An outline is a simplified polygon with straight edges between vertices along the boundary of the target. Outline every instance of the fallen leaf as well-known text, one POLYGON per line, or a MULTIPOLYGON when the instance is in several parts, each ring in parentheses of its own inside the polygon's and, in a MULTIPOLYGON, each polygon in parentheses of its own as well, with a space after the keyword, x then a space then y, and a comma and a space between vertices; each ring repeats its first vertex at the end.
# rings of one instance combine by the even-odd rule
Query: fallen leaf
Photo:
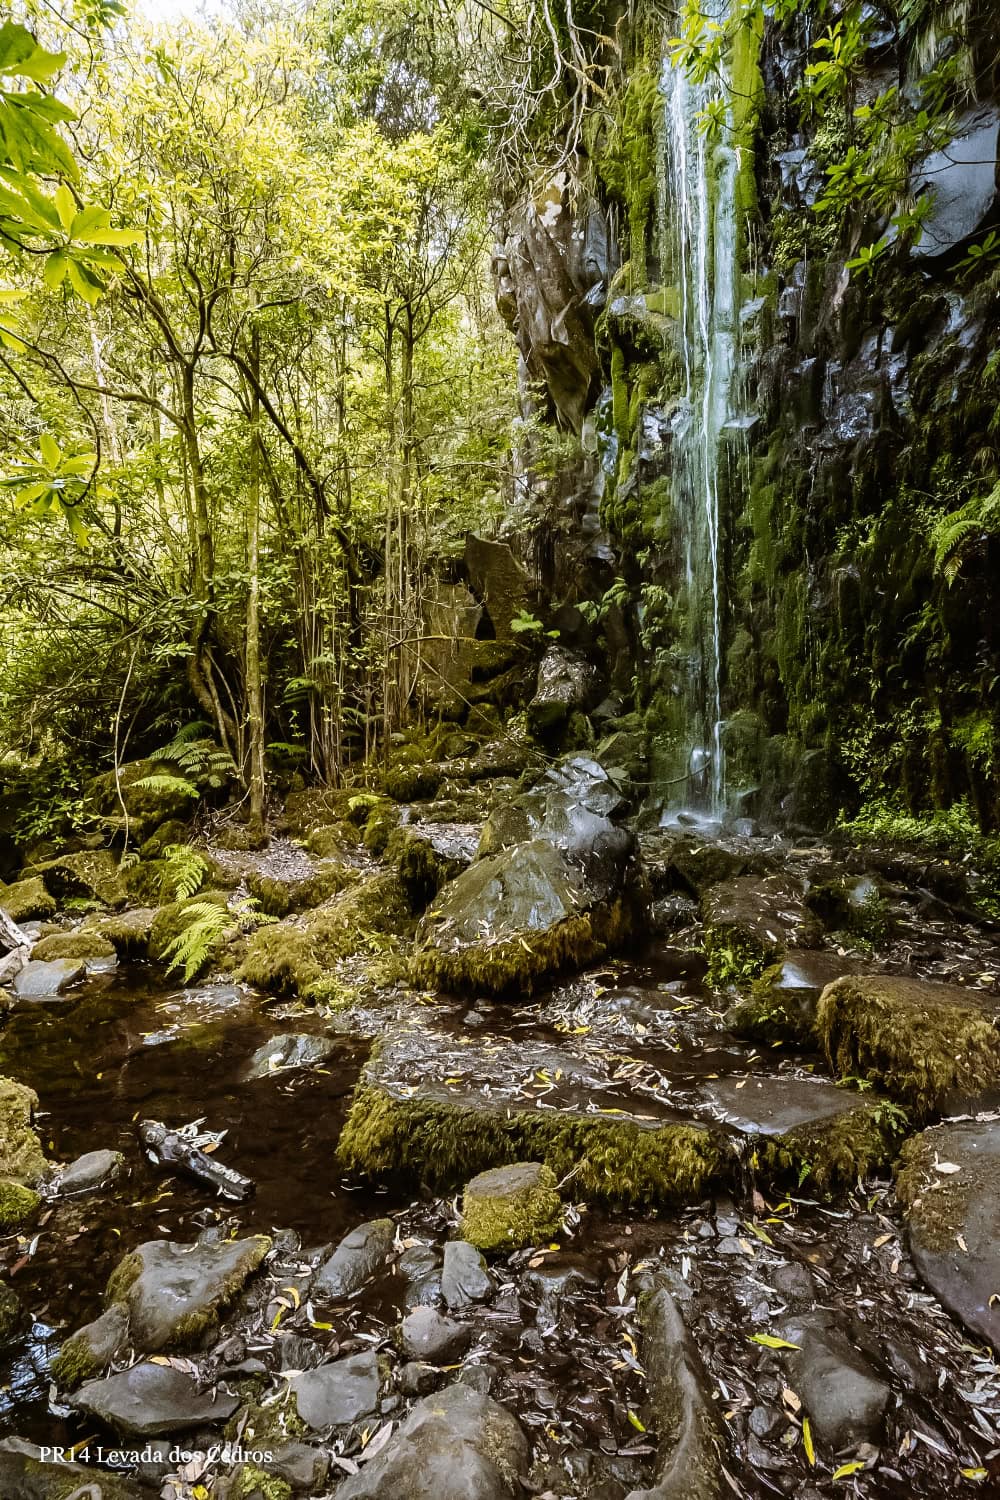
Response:
POLYGON ((754 1342, 771 1349, 790 1349, 794 1350, 801 1349, 799 1345, 768 1334, 756 1334, 749 1337, 749 1341, 754 1342))
POLYGON ((803 1420, 802 1429, 803 1443, 806 1456, 808 1461, 811 1466, 815 1465, 816 1459, 810 1424, 808 1418, 803 1420))

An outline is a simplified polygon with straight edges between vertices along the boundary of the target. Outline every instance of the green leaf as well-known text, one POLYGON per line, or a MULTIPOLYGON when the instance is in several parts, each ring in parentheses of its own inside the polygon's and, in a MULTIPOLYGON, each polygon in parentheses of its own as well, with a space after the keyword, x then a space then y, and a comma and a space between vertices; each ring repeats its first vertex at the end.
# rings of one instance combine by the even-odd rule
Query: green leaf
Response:
POLYGON ((789 1349, 796 1350, 802 1346, 768 1334, 756 1334, 749 1337, 749 1341, 757 1343, 769 1349, 789 1349))
POLYGON ((103 284, 87 268, 79 259, 69 256, 67 264, 68 275, 70 283, 73 289, 81 299, 92 306, 97 304, 104 289, 103 284))
POLYGON ((48 481, 37 481, 17 491, 14 502, 16 509, 22 509, 33 502, 41 498, 51 490, 48 481))
POLYGON ((42 460, 49 468, 54 469, 58 466, 62 457, 62 450, 58 442, 51 433, 43 433, 39 440, 39 450, 42 460))
POLYGON ((72 192, 66 183, 60 183, 54 195, 54 202, 62 228, 68 231, 76 215, 76 204, 72 192))
POLYGON ((48 81, 65 65, 66 53, 51 53, 40 47, 33 36, 24 27, 8 21, 0 29, 0 74, 15 75, 27 78, 37 83, 48 81))

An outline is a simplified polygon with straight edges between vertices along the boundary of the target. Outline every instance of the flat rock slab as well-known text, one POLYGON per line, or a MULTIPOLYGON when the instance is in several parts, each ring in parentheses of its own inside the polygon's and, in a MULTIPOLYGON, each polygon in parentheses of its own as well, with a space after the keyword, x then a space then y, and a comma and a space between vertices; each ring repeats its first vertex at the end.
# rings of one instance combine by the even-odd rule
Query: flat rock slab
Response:
POLYGON ((330 1300, 351 1295, 358 1290, 374 1275, 387 1266, 395 1253, 395 1226, 389 1218, 365 1222, 348 1233, 340 1242, 332 1254, 320 1267, 313 1285, 313 1294, 330 1300))
POLYGON ((817 1009, 817 1029, 832 1070, 842 1076, 866 1077, 919 1117, 944 1110, 957 1098, 966 1103, 1000 1088, 1000 997, 989 993, 898 976, 843 976, 824 990, 817 1009))
POLYGON ((530 1449, 518 1422, 504 1407, 464 1385, 457 1384, 420 1400, 386 1448, 337 1491, 338 1500, 427 1500, 513 1500, 523 1492, 518 1481, 527 1474, 530 1449))
POLYGON ((60 995, 73 984, 86 975, 86 964, 83 960, 66 958, 47 961, 29 961, 14 978, 13 987, 16 997, 28 1000, 49 999, 60 995))
POLYGON ((751 1136, 780 1137, 854 1113, 868 1103, 861 1096, 825 1079, 808 1079, 795 1076, 750 1075, 740 1079, 734 1078, 709 1081, 701 1087, 706 1105, 719 1120, 742 1134, 751 1136))
POLYGON ((290 1381, 299 1417, 311 1428, 318 1431, 333 1427, 350 1425, 375 1412, 378 1405, 381 1380, 378 1357, 373 1350, 305 1371, 290 1381))
POLYGON ((129 1310, 132 1341, 136 1349, 148 1353, 193 1346, 218 1323, 219 1312, 233 1300, 270 1250, 271 1240, 261 1236, 228 1242, 212 1242, 187 1246, 161 1242, 145 1242, 122 1263, 109 1281, 108 1297, 113 1301, 124 1301, 129 1310))
POLYGON ((205 1425, 219 1425, 233 1415, 239 1404, 239 1398, 217 1387, 214 1391, 202 1391, 194 1377, 170 1366, 144 1362, 107 1379, 91 1381, 83 1385, 71 1401, 75 1409, 99 1420, 120 1434, 154 1437, 205 1425))
POLYGON ((0 1441, 0 1494, 7 1500, 61 1500, 64 1495, 76 1493, 83 1500, 104 1500, 150 1500, 150 1491, 133 1480, 79 1464, 67 1462, 52 1463, 43 1461, 41 1449, 16 1437, 0 1441))
POLYGON ((1000 1124, 966 1121, 931 1128, 905 1145, 896 1189, 907 1208, 910 1246, 919 1275, 942 1303, 975 1336, 986 1340, 1000 1353, 1000 1305, 995 1301, 1000 1289, 1000 1124))

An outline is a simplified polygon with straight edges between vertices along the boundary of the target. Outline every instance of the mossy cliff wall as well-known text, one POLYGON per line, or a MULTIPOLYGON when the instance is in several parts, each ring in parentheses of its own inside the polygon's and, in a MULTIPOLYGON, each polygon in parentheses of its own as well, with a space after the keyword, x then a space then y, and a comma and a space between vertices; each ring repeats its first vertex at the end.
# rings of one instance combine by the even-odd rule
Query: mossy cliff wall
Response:
MULTIPOLYGON (((971 169, 954 168, 965 131, 995 156, 997 79, 973 49, 924 28, 905 32, 895 6, 882 5, 849 100, 809 111, 799 93, 810 52, 802 25, 746 25, 727 55, 732 91, 726 128, 738 146, 740 420, 719 462, 722 693, 729 792, 748 812, 823 826, 840 811, 885 798, 915 811, 967 801, 985 826, 1000 822, 996 751, 1000 639, 1000 456, 998 452, 1000 255, 969 256, 1000 220, 1000 203, 971 169), (855 128, 852 112, 894 84, 911 95, 921 76, 953 54, 964 91, 952 91, 959 147, 935 174, 936 206, 920 243, 893 245, 870 274, 846 265, 888 228, 860 204, 832 218, 815 212, 830 167, 845 157, 855 128)), ((684 382, 677 275, 664 225, 676 208, 667 199, 661 71, 668 28, 642 7, 623 31, 626 60, 616 86, 589 116, 576 157, 561 181, 559 245, 546 247, 572 285, 550 300, 546 330, 530 312, 553 282, 538 232, 525 255, 525 203, 514 213, 502 263, 506 309, 532 379, 525 388, 565 433, 563 462, 529 486, 536 557, 555 623, 566 639, 603 662, 609 687, 646 717, 653 781, 667 779, 677 736, 688 597, 673 519, 672 422, 684 382), (574 302, 573 316, 559 320, 561 295, 574 302)), ((966 38, 989 24, 973 4, 966 38)), ((912 174, 901 197, 919 196, 920 179, 912 174)))

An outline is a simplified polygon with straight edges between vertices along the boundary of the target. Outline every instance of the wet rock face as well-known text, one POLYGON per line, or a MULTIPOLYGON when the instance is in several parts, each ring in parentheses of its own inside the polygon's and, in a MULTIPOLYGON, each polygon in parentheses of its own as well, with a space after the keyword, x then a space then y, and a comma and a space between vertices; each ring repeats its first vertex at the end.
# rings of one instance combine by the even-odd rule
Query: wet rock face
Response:
POLYGON ((584 710, 592 704, 597 682, 595 670, 584 658, 557 646, 551 646, 539 666, 536 690, 527 710, 530 724, 535 733, 542 735, 563 725, 575 711, 584 710))
POLYGON ((752 877, 748 876, 711 886, 702 898, 702 911, 711 980, 719 984, 751 978, 789 949, 810 946, 821 936, 820 923, 803 903, 803 884, 785 876, 752 877))
POLYGON ((444 1263, 441 1278, 441 1287, 444 1299, 449 1308, 459 1310, 488 1299, 494 1288, 493 1279, 477 1249, 467 1241, 456 1240, 447 1242, 444 1251, 444 1263))
POLYGON ((187 1246, 152 1241, 139 1246, 114 1272, 108 1286, 109 1303, 124 1303, 129 1311, 131 1340, 138 1350, 149 1353, 194 1346, 217 1325, 221 1308, 227 1307, 268 1252, 271 1241, 261 1236, 228 1242, 212 1242, 187 1246))
POLYGON ((409 1500, 512 1500, 521 1493, 519 1480, 527 1475, 529 1448, 518 1421, 497 1402, 458 1383, 420 1401, 390 1443, 358 1475, 351 1478, 338 1491, 338 1500, 409 1500))
POLYGON ((373 1350, 328 1364, 300 1374, 290 1382, 299 1416, 308 1426, 317 1431, 352 1424, 375 1412, 378 1402, 381 1380, 378 1357, 373 1350))
POLYGON ((204 1392, 192 1376, 173 1367, 146 1362, 106 1379, 87 1382, 79 1389, 72 1403, 75 1409, 97 1419, 117 1433, 150 1437, 184 1431, 204 1425, 214 1426, 226 1421, 236 1410, 239 1399, 220 1388, 204 1392))
POLYGON ((461 1235, 480 1250, 513 1249, 536 1243, 555 1232, 562 1210, 554 1173, 541 1163, 519 1163, 483 1172, 467 1184, 463 1196, 461 1235))
POLYGON ((910 1247, 918 1270, 926 1284, 975 1337, 985 1339, 1000 1352, 1000 1306, 995 1301, 1000 1284, 1000 1131, 995 1121, 983 1124, 969 1121, 948 1123, 928 1130, 904 1145, 896 1188, 908 1211, 910 1247))
POLYGON ((314 1281, 313 1290, 316 1296, 330 1300, 351 1295, 376 1273, 387 1265, 395 1252, 395 1227, 390 1219, 382 1219, 364 1223, 346 1235, 333 1253, 321 1266, 314 1281))
POLYGON ((115 1304, 97 1319, 81 1328, 64 1343, 52 1366, 52 1377, 61 1388, 69 1389, 101 1373, 128 1341, 128 1311, 122 1304, 115 1304))
POLYGON ((488 615, 498 641, 512 640, 511 620, 524 609, 530 595, 530 579, 507 543, 469 533, 466 537, 464 555, 467 572, 473 591, 488 615))
POLYGON ((914 171, 909 190, 916 197, 929 190, 933 190, 933 208, 923 227, 923 232, 912 253, 918 260, 933 260, 959 248, 981 227, 997 201, 997 163, 1000 113, 995 106, 985 106, 969 112, 958 120, 954 135, 945 148, 928 156, 914 171))
POLYGON ((837 1324, 835 1315, 819 1311, 800 1315, 784 1325, 781 1336, 800 1347, 787 1356, 790 1381, 808 1413, 816 1439, 834 1454, 863 1442, 878 1443, 891 1390, 837 1324))
POLYGON ((823 990, 839 978, 858 971, 862 966, 855 960, 844 958, 829 950, 804 950, 794 952, 766 969, 754 984, 751 996, 735 1005, 727 1016, 727 1027, 736 1035, 766 1042, 789 1040, 805 1046, 814 1045, 817 1005, 823 990))

